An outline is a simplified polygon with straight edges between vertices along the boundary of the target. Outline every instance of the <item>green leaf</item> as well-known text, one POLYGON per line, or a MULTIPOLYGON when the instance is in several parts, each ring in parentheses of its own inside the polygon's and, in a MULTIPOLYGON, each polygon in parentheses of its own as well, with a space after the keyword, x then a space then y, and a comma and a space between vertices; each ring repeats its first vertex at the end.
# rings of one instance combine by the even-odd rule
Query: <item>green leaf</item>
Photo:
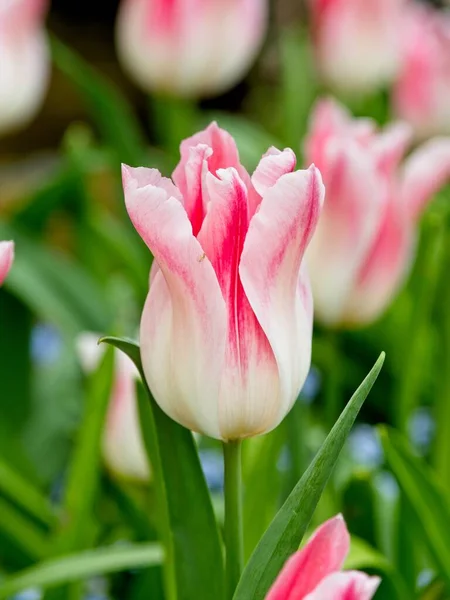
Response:
POLYGON ((52 56, 55 64, 61 72, 69 78, 79 90, 105 142, 112 148, 116 155, 118 163, 124 162, 134 165, 144 164, 146 155, 146 150, 143 135, 138 122, 126 100, 115 86, 98 73, 78 55, 54 37, 51 40, 52 56))
POLYGON ((33 561, 41 559, 47 553, 48 549, 47 541, 42 529, 38 528, 36 524, 19 512, 17 509, 4 499, 0 498, 0 530, 6 534, 12 544, 21 550, 33 561))
POLYGON ((338 458, 340 452, 363 403, 378 376, 384 361, 385 356, 383 352, 366 378, 352 397, 309 467, 288 498, 272 522, 253 553, 245 569, 234 596, 234 600, 262 600, 265 596, 288 557, 297 550, 324 489, 338 458))
MULTIPOLYGON (((154 426, 150 424, 150 434, 157 437, 157 449, 151 447, 151 440, 147 439, 147 446, 152 457, 152 464, 158 474, 158 461, 160 461, 162 477, 159 486, 159 491, 165 487, 168 516, 173 544, 177 591, 177 599, 182 600, 208 600, 222 597, 224 580, 222 548, 219 533, 206 483, 201 467, 192 433, 168 417, 157 405, 147 387, 154 426)), ((118 348, 124 352, 132 359, 142 376, 144 382, 139 346, 131 340, 107 337, 100 340, 118 348)))
POLYGON ((9 577, 0 582, 0 598, 4 599, 25 589, 32 588, 48 589, 55 586, 110 573, 158 565, 162 562, 163 554, 161 547, 157 544, 144 543, 140 544, 129 544, 119 547, 101 548, 42 562, 37 565, 9 577))
POLYGON ((56 534, 55 551, 70 551, 85 547, 89 542, 89 530, 92 520, 93 505, 97 494, 101 472, 101 441, 107 409, 111 395, 114 363, 114 353, 112 349, 108 349, 99 366, 90 379, 87 394, 84 416, 69 471, 64 502, 64 521, 62 529, 56 534))
POLYGON ((54 523, 55 515, 51 508, 48 500, 38 489, 23 477, 7 463, 0 458, 0 492, 9 497, 17 505, 26 511, 32 516, 46 526, 50 526, 54 523))
POLYGON ((450 591, 450 540, 448 534, 450 530, 450 504, 444 488, 440 487, 431 470, 418 458, 414 456, 400 435, 394 431, 381 428, 381 437, 387 461, 398 481, 405 498, 408 502, 416 518, 416 524, 431 555, 443 578, 445 578, 447 587, 450 591))
POLYGON ((16 243, 16 250, 14 266, 5 283, 6 287, 42 319, 53 323, 72 336, 83 330, 101 331, 108 327, 110 321, 109 308, 102 291, 97 284, 81 266, 74 261, 44 247, 23 234, 15 228, 0 222, 0 239, 14 239, 16 243))

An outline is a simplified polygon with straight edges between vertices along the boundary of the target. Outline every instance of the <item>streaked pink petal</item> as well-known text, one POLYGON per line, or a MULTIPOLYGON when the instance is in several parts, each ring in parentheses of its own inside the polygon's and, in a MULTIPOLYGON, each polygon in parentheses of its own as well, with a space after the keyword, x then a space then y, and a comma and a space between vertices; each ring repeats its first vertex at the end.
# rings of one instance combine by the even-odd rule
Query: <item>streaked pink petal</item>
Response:
POLYGON ((418 218, 428 203, 444 184, 450 181, 450 138, 436 138, 427 142, 413 152, 404 163, 400 189, 401 201, 412 218, 418 218))
POLYGON ((347 324, 359 324, 372 321, 385 309, 389 302, 395 295, 409 273, 415 250, 416 236, 413 226, 405 217, 402 210, 391 202, 386 208, 377 234, 373 242, 356 280, 342 319, 347 324))
POLYGON ((205 184, 210 200, 207 213, 198 239, 215 270, 227 308, 228 320, 228 330, 226 362, 221 392, 220 413, 221 435, 223 439, 238 438, 243 431, 257 433, 266 429, 273 421, 279 395, 279 377, 274 355, 266 337, 259 324, 244 292, 238 271, 243 246, 249 223, 249 212, 247 191, 236 170, 231 168, 224 170, 218 170, 216 176, 208 173, 205 179, 205 184), (256 404, 259 410, 253 409, 256 404))
POLYGON ((389 125, 375 137, 372 144, 372 148, 375 153, 377 160, 378 167, 383 175, 387 177, 393 177, 403 158, 406 153, 408 148, 412 141, 413 133, 411 126, 402 122, 397 122, 389 125))
POLYGON ((388 200, 388 190, 383 179, 379 177, 373 159, 368 152, 363 152, 356 144, 346 140, 330 144, 327 170, 323 173, 325 186, 327 191, 323 211, 315 234, 307 251, 307 257, 314 298, 315 312, 323 323, 334 324, 339 322, 359 273, 377 234, 383 215, 384 207, 388 200))
POLYGON ((349 571, 347 572, 335 573, 325 578, 314 591, 306 596, 304 600, 371 600, 380 584, 380 579, 377 577, 370 577, 364 573, 356 571, 349 571))
MULTIPOLYGON (((323 524, 317 529, 304 548, 295 553, 286 563, 267 596, 265 600, 302 600, 316 588, 324 578, 340 570, 349 551, 350 539, 343 517, 338 515, 323 524)), ((335 598, 332 594, 325 600, 331 600, 335 598)))
POLYGON ((14 242, 10 241, 0 241, 0 286, 3 283, 12 265, 14 258, 14 242))
POLYGON ((182 204, 163 189, 148 185, 141 188, 134 177, 134 169, 123 167, 123 176, 126 204, 129 215, 135 227, 154 255, 161 269, 155 276, 148 295, 141 322, 141 352, 146 378, 155 397, 165 412, 177 421, 194 430, 200 430, 214 437, 219 437, 216 399, 219 395, 220 375, 223 369, 227 324, 225 303, 213 268, 198 240, 193 236, 190 222, 182 204))
POLYGON ((309 286, 304 280, 301 288, 299 281, 303 255, 316 226, 324 196, 324 189, 320 174, 314 166, 306 171, 298 171, 282 176, 275 185, 266 192, 259 209, 251 221, 243 249, 239 271, 244 290, 252 308, 275 354, 280 377, 283 403, 278 414, 280 421, 292 405, 305 380, 309 368, 312 319, 309 304, 309 286))
POLYGON ((183 199, 180 191, 174 184, 171 179, 162 176, 159 170, 152 168, 138 167, 133 169, 133 177, 136 182, 137 186, 141 188, 150 185, 164 189, 169 196, 173 196, 183 202, 183 199))
POLYGON ((263 197, 267 190, 275 184, 281 176, 294 170, 296 165, 296 157, 294 152, 288 148, 282 151, 272 147, 268 151, 262 158, 251 179, 254 187, 259 195, 263 197))

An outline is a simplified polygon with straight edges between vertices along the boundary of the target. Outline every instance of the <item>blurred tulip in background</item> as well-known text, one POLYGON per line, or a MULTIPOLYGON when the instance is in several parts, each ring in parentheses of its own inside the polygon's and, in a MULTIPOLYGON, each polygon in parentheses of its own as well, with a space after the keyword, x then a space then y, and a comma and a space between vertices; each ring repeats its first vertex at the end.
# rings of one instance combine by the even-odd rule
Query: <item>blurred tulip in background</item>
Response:
POLYGON ((407 276, 415 255, 418 218, 435 193, 450 179, 450 138, 437 138, 420 147, 401 163, 411 140, 410 127, 403 123, 392 123, 382 132, 377 131, 375 123, 369 119, 353 119, 347 111, 333 100, 325 100, 318 103, 314 111, 306 144, 306 160, 317 165, 323 175, 326 191, 326 200, 321 218, 307 254, 317 318, 327 325, 354 325, 368 323, 377 318, 388 305, 407 276))
POLYGON ((215 95, 232 87, 243 77, 253 62, 262 44, 266 32, 268 5, 267 0, 171 0, 123 0, 117 18, 117 49, 122 65, 136 83, 147 92, 154 91, 176 95, 199 97, 215 95))
POLYGON ((0 0, 0 136, 25 126, 34 118, 40 107, 47 89, 50 69, 49 56, 46 36, 43 23, 47 4, 45 0, 0 0))
MULTIPOLYGON (((139 377, 137 370, 131 360, 121 352, 115 351, 115 375, 105 429, 103 435, 103 453, 106 464, 111 472, 127 479, 145 482, 149 481, 149 469, 140 430, 136 394, 136 384, 139 377)), ((77 342, 77 350, 83 370, 88 373, 96 369, 106 347, 98 345, 99 335, 87 332, 79 335, 77 342)))
POLYGON ((450 13, 423 6, 416 6, 410 13, 405 30, 402 66, 394 88, 394 108, 397 115, 411 123, 418 137, 426 137, 442 133, 450 133, 450 13))
POLYGON ((315 49, 319 72, 327 83, 333 88, 352 93, 366 93, 386 84, 392 80, 398 68, 400 60, 401 38, 400 34, 407 0, 310 0, 311 16, 315 49))
POLYGON ((4 281, 8 274, 13 262, 14 256, 14 243, 11 241, 0 241, 0 285, 2 285, 4 281))
POLYGON ((339 515, 326 522, 317 529, 306 545, 289 559, 268 594, 266 600, 370 600, 377 590, 380 578, 368 576, 364 573, 357 571, 341 571, 350 547, 350 537, 342 517, 339 515))
POLYGON ((306 378, 310 364, 312 325, 312 306, 308 279, 303 268, 303 254, 315 229, 324 194, 320 173, 313 167, 305 171, 295 171, 295 154, 288 149, 281 152, 273 148, 263 157, 251 179, 241 164, 233 138, 213 123, 208 129, 181 143, 181 160, 173 174, 173 182, 154 169, 123 167, 123 178, 127 210, 134 225, 154 255, 156 262, 141 323, 141 355, 147 380, 156 400, 167 414, 190 429, 224 440, 237 439, 266 432, 274 428, 290 410, 306 378))

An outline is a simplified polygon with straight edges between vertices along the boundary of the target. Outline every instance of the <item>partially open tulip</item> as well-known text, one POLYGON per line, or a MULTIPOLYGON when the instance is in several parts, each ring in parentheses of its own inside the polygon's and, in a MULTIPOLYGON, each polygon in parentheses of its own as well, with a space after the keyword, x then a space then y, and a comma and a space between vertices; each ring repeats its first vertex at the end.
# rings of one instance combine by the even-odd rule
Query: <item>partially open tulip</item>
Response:
POLYGON ((12 265, 14 257, 14 243, 11 241, 0 241, 0 285, 2 285, 7 276, 10 269, 12 265))
MULTIPOLYGON (((115 367, 113 385, 103 437, 102 445, 104 460, 110 471, 121 477, 132 480, 146 482, 150 478, 148 463, 141 435, 135 388, 139 375, 133 363, 126 355, 119 351, 115 351, 115 367)), ((105 349, 97 343, 100 336, 87 332, 80 335, 77 340, 77 348, 81 365, 86 373, 90 373, 97 368, 105 349)))
POLYGON ((46 0, 0 0, 0 134, 5 134, 27 125, 39 109, 47 88, 49 73, 49 60, 47 42, 43 26, 43 22, 46 10, 46 0))
POLYGON ((228 89, 238 82, 250 67, 262 43, 266 29, 268 6, 267 0, 123 0, 119 11, 117 23, 117 47, 120 60, 131 77, 147 92, 154 91, 178 95, 200 97, 217 94, 228 89))
POLYGON ((374 595, 379 585, 380 581, 378 577, 370 577, 364 573, 357 571, 341 571, 350 547, 350 538, 343 518, 339 515, 321 525, 315 532, 306 545, 288 560, 267 596, 265 600, 370 600, 374 595))
POLYGON ((450 13, 419 5, 409 12, 408 25, 405 36, 402 65, 394 90, 394 107, 397 115, 411 123, 418 137, 426 137, 437 134, 450 133, 450 13))
POLYGON ((352 325, 368 323, 378 317, 387 306, 407 276, 415 255, 418 219, 435 192, 450 178, 450 138, 436 138, 416 150, 402 162, 411 138, 410 128, 403 123, 393 123, 380 133, 373 122, 367 119, 352 119, 348 112, 332 100, 320 101, 314 112, 306 148, 306 161, 314 161, 322 173, 327 192, 324 208, 316 233, 308 250, 308 260, 317 318, 328 325, 352 325))
POLYGON ((315 48, 318 66, 322 76, 333 88, 350 92, 368 92, 390 82, 399 67, 401 45, 399 32, 403 26, 403 13, 407 0, 309 0, 310 4, 315 48))
POLYGON ((243 438, 269 431, 280 422, 292 406, 305 380, 310 364, 312 325, 312 307, 309 283, 303 264, 303 255, 315 228, 324 194, 320 173, 315 167, 295 172, 295 154, 288 149, 281 152, 272 147, 264 157, 251 178, 241 164, 234 141, 229 134, 213 125, 181 144, 181 160, 173 174, 173 181, 164 177, 155 169, 123 167, 123 180, 127 210, 135 227, 154 255, 156 263, 150 278, 150 288, 142 317, 140 334, 142 362, 147 380, 157 402, 169 416, 190 429, 224 440, 243 438))

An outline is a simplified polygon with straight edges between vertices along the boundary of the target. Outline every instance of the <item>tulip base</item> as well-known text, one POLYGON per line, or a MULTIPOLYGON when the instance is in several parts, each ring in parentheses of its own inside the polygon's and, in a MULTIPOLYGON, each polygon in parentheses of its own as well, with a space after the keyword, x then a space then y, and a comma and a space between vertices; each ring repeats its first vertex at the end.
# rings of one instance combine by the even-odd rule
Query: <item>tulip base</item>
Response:
POLYGON ((226 553, 226 600, 231 600, 240 578, 243 566, 243 526, 242 503, 242 483, 241 450, 242 442, 239 440, 224 443, 224 455, 225 477, 224 483, 225 507, 225 519, 224 534, 226 553))

